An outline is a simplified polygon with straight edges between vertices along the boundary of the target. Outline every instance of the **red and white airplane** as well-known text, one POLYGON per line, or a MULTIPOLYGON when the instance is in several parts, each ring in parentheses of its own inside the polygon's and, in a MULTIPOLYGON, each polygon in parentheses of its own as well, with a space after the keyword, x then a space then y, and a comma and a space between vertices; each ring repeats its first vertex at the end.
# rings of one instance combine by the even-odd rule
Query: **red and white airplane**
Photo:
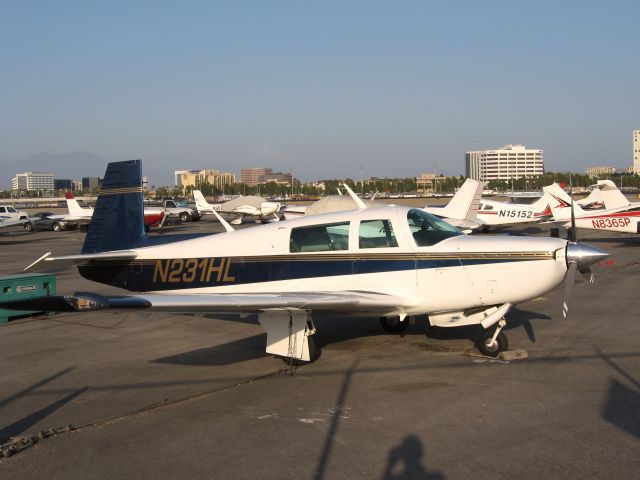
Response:
MULTIPOLYGON (((573 208, 575 216, 575 224, 576 228, 627 233, 640 233, 640 203, 629 203, 625 206, 614 208, 607 208, 603 210, 598 210, 586 211, 574 203, 573 208)), ((551 185, 543 188, 544 192, 549 195, 553 200, 551 207, 553 213, 554 221, 565 222, 564 227, 571 228, 571 221, 572 198, 556 183, 551 185)))
POLYGON ((482 199, 480 203, 480 208, 477 215, 478 220, 482 222, 485 226, 483 230, 487 230, 493 226, 506 226, 527 223, 536 223, 551 218, 552 214, 548 198, 544 195, 532 204, 522 204, 506 202, 501 202, 488 199, 482 199))

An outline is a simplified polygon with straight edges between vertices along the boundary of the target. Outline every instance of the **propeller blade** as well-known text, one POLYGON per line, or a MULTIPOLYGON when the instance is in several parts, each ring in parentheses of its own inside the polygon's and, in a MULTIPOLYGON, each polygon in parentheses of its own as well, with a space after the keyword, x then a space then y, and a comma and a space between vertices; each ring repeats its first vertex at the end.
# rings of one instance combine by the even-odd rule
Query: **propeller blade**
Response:
POLYGON ((575 282, 577 267, 577 263, 570 263, 568 267, 567 272, 565 279, 564 295, 563 300, 563 318, 566 318, 568 313, 569 307, 569 303, 571 298, 573 287, 575 282))
POLYGON ((583 276, 590 284, 594 284, 595 282, 595 276, 591 270, 590 267, 586 266, 588 267, 578 269, 583 276))

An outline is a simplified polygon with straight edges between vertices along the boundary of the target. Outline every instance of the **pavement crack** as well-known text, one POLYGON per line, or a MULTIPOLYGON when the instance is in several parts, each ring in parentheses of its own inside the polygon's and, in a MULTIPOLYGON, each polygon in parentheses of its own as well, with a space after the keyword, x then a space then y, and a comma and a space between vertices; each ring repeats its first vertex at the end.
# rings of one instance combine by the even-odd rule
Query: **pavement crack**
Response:
POLYGON ((166 399, 123 414, 116 415, 80 425, 76 426, 70 424, 64 427, 53 427, 43 430, 36 434, 24 436, 17 436, 13 437, 8 441, 0 445, 0 459, 11 457, 23 451, 32 447, 46 439, 63 435, 72 432, 78 432, 101 427, 117 423, 126 420, 135 418, 144 415, 169 407, 176 406, 222 392, 237 388, 269 378, 281 375, 282 371, 278 370, 273 372, 230 385, 173 400, 166 399))

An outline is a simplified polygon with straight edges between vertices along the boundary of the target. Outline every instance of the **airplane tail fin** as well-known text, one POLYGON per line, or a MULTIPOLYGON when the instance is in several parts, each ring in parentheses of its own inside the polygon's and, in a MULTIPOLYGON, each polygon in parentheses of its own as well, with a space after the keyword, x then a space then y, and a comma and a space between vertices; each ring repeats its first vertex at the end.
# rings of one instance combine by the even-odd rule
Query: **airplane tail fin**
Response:
POLYGON ((66 201, 69 212, 70 215, 87 216, 86 215, 93 210, 91 208, 87 209, 81 208, 78 202, 75 198, 67 198, 66 201))
MULTIPOLYGON (((542 188, 545 193, 545 197, 549 200, 551 209, 555 220, 566 220, 571 218, 571 207, 572 199, 556 182, 550 185, 542 188)), ((576 217, 586 213, 578 204, 574 202, 574 211, 576 217)))
POLYGON ((211 204, 209 204, 203 195, 200 190, 193 190, 193 194, 196 204, 196 209, 201 213, 205 211, 210 212, 214 210, 211 204))
POLYGON ((116 250, 124 250, 136 247, 143 243, 145 237, 144 228, 144 217, 141 160, 129 160, 127 161, 109 163, 107 167, 97 202, 82 249, 82 254, 91 254, 116 250))
POLYGON ((600 192, 600 197, 604 204, 604 209, 610 209, 628 206, 630 203, 614 182, 610 180, 601 180, 597 181, 600 192))
POLYGON ((482 193, 486 183, 471 179, 467 179, 462 186, 446 206, 442 208, 440 215, 449 218, 463 220, 468 220, 472 221, 476 219, 482 193))

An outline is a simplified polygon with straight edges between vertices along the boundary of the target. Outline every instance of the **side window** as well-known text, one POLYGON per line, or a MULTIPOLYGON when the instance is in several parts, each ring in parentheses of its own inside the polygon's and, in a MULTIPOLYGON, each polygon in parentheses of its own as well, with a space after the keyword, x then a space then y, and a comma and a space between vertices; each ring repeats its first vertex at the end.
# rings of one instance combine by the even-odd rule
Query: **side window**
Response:
POLYGON ((344 223, 339 223, 301 227, 292 229, 290 239, 290 252, 314 252, 344 250, 348 250, 349 226, 349 222, 344 223))
POLYGON ((485 211, 489 211, 494 209, 493 205, 485 204, 484 205, 484 209, 485 211))
POLYGON ((6 211, 5 207, 0 207, 0 213, 5 213, 6 211))
POLYGON ((360 222, 359 233, 359 248, 379 248, 396 247, 398 246, 390 220, 365 220, 360 222))
POLYGON ((7 211, 11 213, 16 213, 18 212, 14 209, 16 208, 11 207, 7 207, 7 211))

